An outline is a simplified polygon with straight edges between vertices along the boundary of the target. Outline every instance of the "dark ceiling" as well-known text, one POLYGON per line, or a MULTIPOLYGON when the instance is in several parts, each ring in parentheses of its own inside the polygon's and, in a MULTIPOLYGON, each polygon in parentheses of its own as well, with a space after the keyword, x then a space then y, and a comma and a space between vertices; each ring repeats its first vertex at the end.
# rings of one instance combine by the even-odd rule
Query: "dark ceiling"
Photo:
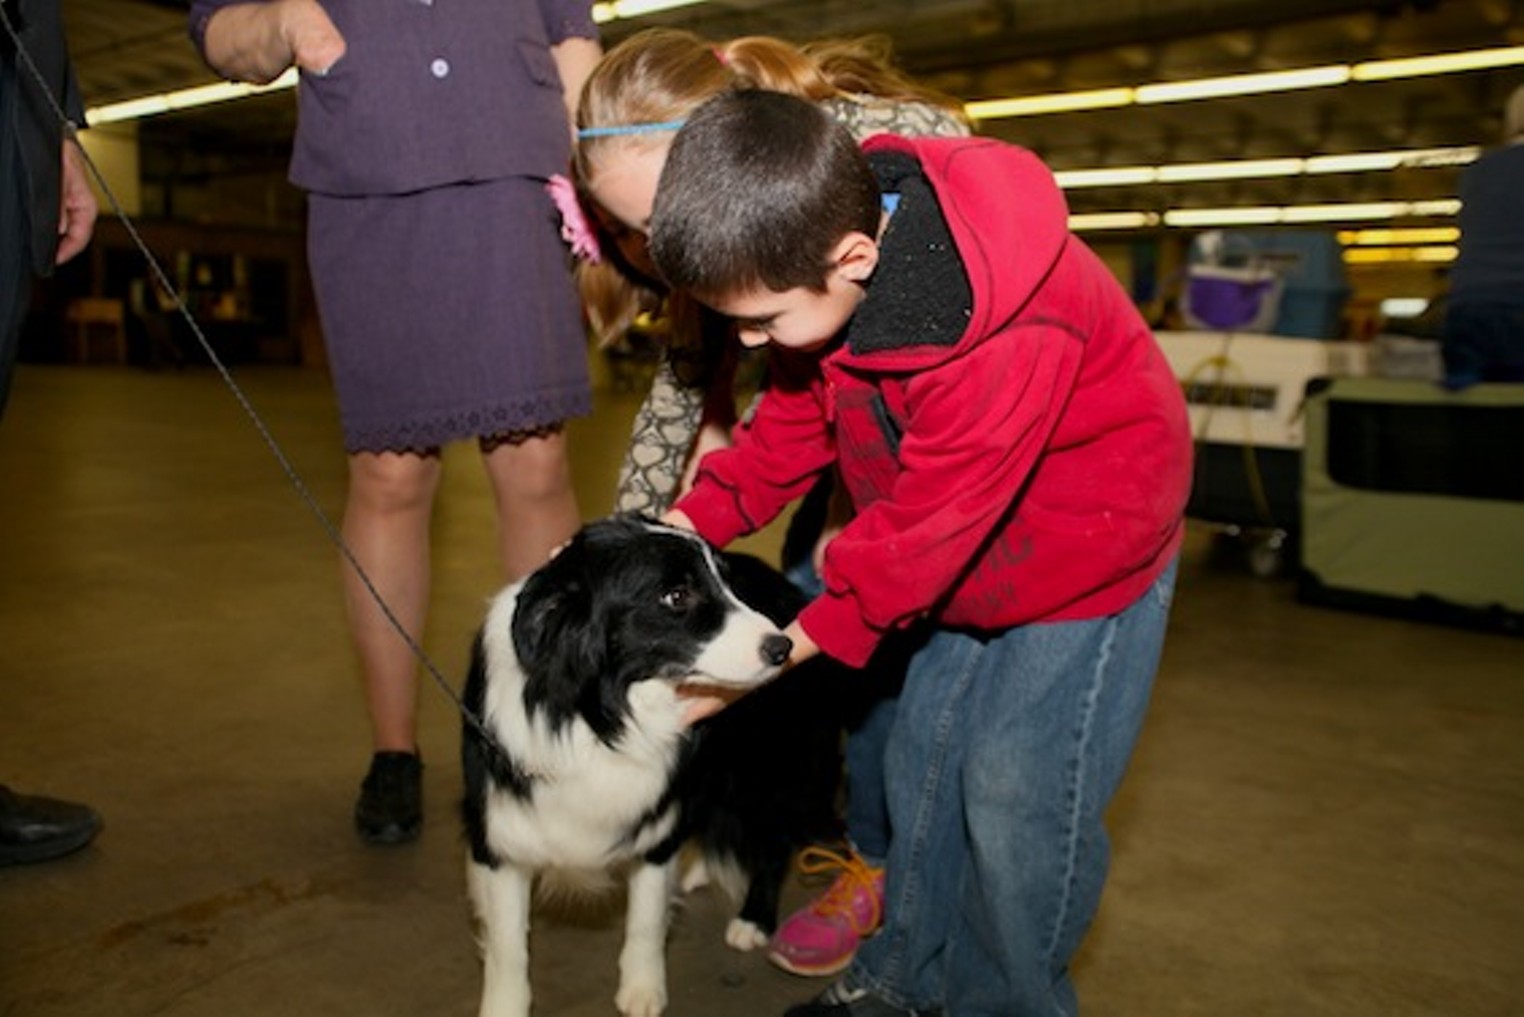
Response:
MULTIPOLYGON (((1517 0, 1062 0, 715 0, 643 18, 604 25, 606 45, 650 24, 680 25, 717 39, 758 32, 797 40, 868 33, 888 34, 905 69, 966 100, 1185 79, 1524 44, 1524 4, 1517 0)), ((983 132, 1029 146, 1058 170, 1493 143, 1499 136, 1501 107, 1511 88, 1524 83, 1524 66, 1378 83, 1356 84, 1297 93, 985 121, 983 132)), ((81 85, 91 105, 214 80, 185 40, 185 3, 174 0, 62 0, 81 85)), ((294 102, 287 93, 141 121, 145 172, 279 173, 288 152, 294 102)), ((1292 204, 1454 196, 1455 169, 1414 170, 1073 191, 1069 200, 1076 211, 1252 204, 1292 204)))

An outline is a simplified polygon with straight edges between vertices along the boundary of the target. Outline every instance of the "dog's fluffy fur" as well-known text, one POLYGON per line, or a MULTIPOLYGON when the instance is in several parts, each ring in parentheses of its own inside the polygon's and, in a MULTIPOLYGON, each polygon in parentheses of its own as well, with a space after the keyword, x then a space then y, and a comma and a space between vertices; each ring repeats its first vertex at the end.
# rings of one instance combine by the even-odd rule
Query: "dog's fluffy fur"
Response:
POLYGON ((744 950, 763 944, 776 925, 780 890, 795 847, 838 833, 834 804, 840 766, 837 668, 821 659, 797 668, 705 721, 687 727, 680 687, 692 684, 745 691, 776 677, 790 648, 780 630, 802 605, 801 596, 779 573, 751 557, 719 554, 690 533, 627 516, 589 525, 548 565, 495 598, 475 645, 464 705, 493 736, 491 744, 468 722, 464 728, 465 824, 470 846, 468 884, 482 933, 484 1017, 525 1017, 531 1000, 527 942, 531 893, 536 876, 552 872, 595 883, 615 871, 628 875, 629 900, 616 1006, 626 1017, 656 1017, 666 1005, 665 945, 678 850, 691 842, 711 869, 740 874, 745 900, 726 932, 727 943, 744 950))

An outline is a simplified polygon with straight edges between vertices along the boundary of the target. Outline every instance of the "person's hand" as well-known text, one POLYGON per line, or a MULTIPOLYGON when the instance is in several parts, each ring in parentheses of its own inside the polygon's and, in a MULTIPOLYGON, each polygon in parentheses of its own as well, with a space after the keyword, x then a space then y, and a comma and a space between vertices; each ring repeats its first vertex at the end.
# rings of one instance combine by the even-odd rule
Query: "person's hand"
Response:
POLYGON ((97 201, 91 189, 82 156, 73 141, 65 139, 62 146, 61 171, 61 199, 58 230, 60 238, 55 259, 57 264, 62 264, 77 255, 90 241, 98 212, 97 201))
POLYGON ((666 525, 692 532, 696 532, 696 527, 690 518, 682 511, 675 509, 670 509, 661 516, 659 521, 666 525))
MULTIPOLYGON (((734 689, 711 686, 684 686, 677 689, 679 698, 685 700, 684 725, 689 726, 715 714, 761 686, 744 689, 734 689)), ((795 621, 784 630, 792 644, 789 658, 774 680, 792 668, 820 654, 819 647, 795 621)))
POLYGON ((323 76, 345 54, 347 47, 345 40, 321 5, 314 0, 284 0, 280 16, 280 34, 290 48, 292 63, 301 70, 323 76))
POLYGON ((732 443, 729 429, 712 423, 704 423, 696 436, 686 465, 678 485, 678 496, 685 494, 693 487, 699 467, 704 457, 713 451, 730 447, 732 443))
POLYGON ((809 636, 796 620, 787 627, 784 634, 791 640, 792 648, 784 671, 792 668, 820 654, 820 648, 809 636))
POLYGON ((826 522, 816 540, 811 553, 811 560, 812 566, 817 576, 821 575, 824 563, 826 548, 830 543, 841 531, 843 527, 826 522))
POLYGON ((690 726, 716 714, 751 690, 734 689, 711 686, 680 686, 677 691, 678 698, 685 702, 685 711, 683 715, 683 726, 690 726))
POLYGON ((829 544, 845 527, 856 514, 846 486, 838 470, 834 477, 822 529, 812 549, 812 564, 817 576, 822 575, 826 549, 829 544))
POLYGON ((211 67, 230 79, 264 85, 274 81, 291 66, 315 75, 325 75, 347 51, 345 40, 317 0, 275 0, 267 3, 236 3, 216 9, 205 25, 204 56, 211 67))

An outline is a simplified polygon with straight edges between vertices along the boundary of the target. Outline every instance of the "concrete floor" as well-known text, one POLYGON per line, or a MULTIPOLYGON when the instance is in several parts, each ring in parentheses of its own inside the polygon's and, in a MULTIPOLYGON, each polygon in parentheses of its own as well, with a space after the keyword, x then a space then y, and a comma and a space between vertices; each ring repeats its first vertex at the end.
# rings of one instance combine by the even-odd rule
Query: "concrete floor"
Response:
MULTIPOLYGON (((0 871, 0 1016, 18 1017, 470 1014, 479 982, 463 891, 455 708, 438 689, 425 688, 422 731, 429 815, 421 842, 401 849, 366 849, 351 833, 350 808, 368 754, 356 673, 342 624, 335 553, 218 377, 206 369, 156 375, 117 368, 23 367, 0 439, 0 778, 19 790, 85 799, 101 810, 107 826, 91 849, 63 861, 0 871)), ((1151 719, 1114 813, 1115 865, 1101 914, 1076 971, 1088 1015, 1499 1015, 1524 1013, 1524 656, 1519 640, 1298 606, 1288 583, 1260 580, 1213 560, 1208 533, 1194 532, 1183 564, 1178 603, 1151 719)), ((455 684, 484 600, 495 585, 489 499, 470 449, 454 449, 438 519, 436 600, 425 649, 455 684)), ((723 905, 700 893, 675 923, 671 953, 673 1017, 773 1015, 818 987, 722 946, 723 905)), ((542 1015, 611 1015, 619 923, 607 910, 538 912, 532 967, 542 1015)), ((320 505, 338 517, 344 468, 327 383, 319 372, 258 367, 236 374, 320 505)), ((599 414, 574 428, 581 498, 589 515, 605 511, 632 399, 601 392, 599 414)))

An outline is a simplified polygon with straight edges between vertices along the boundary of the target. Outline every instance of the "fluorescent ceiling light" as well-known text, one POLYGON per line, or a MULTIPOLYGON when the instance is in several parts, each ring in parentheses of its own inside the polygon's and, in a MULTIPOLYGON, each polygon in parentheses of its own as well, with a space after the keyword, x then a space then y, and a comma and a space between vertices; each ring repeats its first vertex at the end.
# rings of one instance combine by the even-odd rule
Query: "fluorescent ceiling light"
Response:
POLYGON ((1299 206, 1270 206, 1172 209, 1163 214, 1164 225, 1174 227, 1201 227, 1349 222, 1417 217, 1452 216, 1459 210, 1460 202, 1454 198, 1428 201, 1330 204, 1299 206))
POLYGON ((1129 87, 1114 88, 988 100, 974 101, 965 104, 965 114, 974 120, 1036 115, 1064 112, 1074 112, 1131 105, 1135 102, 1135 90, 1129 87))
POLYGON ((1159 168, 1143 166, 1054 171, 1054 177, 1060 187, 1066 189, 1111 186, 1134 186, 1152 183, 1157 180, 1159 168))
POLYGON ((1475 160, 1482 151, 1476 145, 1453 148, 1379 152, 1324 156, 1247 160, 1106 168, 1086 168, 1055 171, 1054 177, 1062 189, 1076 189, 1112 186, 1136 186, 1156 183, 1167 184, 1349 172, 1375 171, 1386 172, 1400 168, 1431 168, 1463 165, 1475 160))
POLYGON ((297 83, 298 72, 292 67, 274 81, 262 86, 236 82, 219 82, 95 107, 86 111, 86 123, 92 127, 147 116, 187 109, 292 87, 297 83))
POLYGON ((1300 175, 1303 171, 1304 160, 1300 158, 1282 158, 1278 159, 1238 160, 1207 163, 1178 164, 1158 167, 1158 180, 1162 183, 1177 183, 1300 175))
POLYGON ((1144 85, 1135 89, 1137 104, 1166 103, 1260 93, 1299 90, 1345 84, 1350 78, 1350 67, 1343 65, 1228 76, 1214 78, 1144 85))
POLYGON ((1158 225, 1159 217, 1157 213, 1145 212, 1116 212, 1112 213, 1080 213, 1069 216, 1068 223, 1071 231, 1090 231, 1114 229, 1139 229, 1158 225))
POLYGON ((1393 297, 1381 300, 1379 307, 1382 315, 1391 318, 1417 317, 1427 309, 1430 303, 1429 299, 1421 297, 1393 297))
POLYGON ((1337 236, 1340 243, 1345 246, 1381 246, 1427 244, 1453 244, 1459 239, 1460 231, 1456 226, 1444 227, 1415 227, 1340 231, 1337 236))
POLYGON ((1348 248, 1343 253, 1343 259, 1346 264, 1359 265, 1395 263, 1446 263, 1454 261, 1458 254, 1458 248, 1451 246, 1419 246, 1415 247, 1348 248))
POLYGON ((1516 46, 1387 60, 1225 76, 1176 82, 1158 82, 1135 86, 984 100, 966 104, 965 111, 974 120, 1034 115, 1139 104, 1154 104, 1335 86, 1354 81, 1363 82, 1443 74, 1524 65, 1524 46, 1516 46))
POLYGON ((1357 81, 1375 81, 1506 67, 1524 63, 1524 45, 1437 55, 1363 62, 1352 66, 1352 78, 1357 81))
POLYGON ((600 24, 620 19, 630 19, 661 11, 693 5, 705 0, 610 0, 610 2, 595 3, 592 8, 593 21, 600 24))
POLYGON ((1459 199, 1445 199, 1418 200, 1409 203, 1410 208, 1408 214, 1415 217, 1452 217, 1458 214, 1462 205, 1459 199))
POLYGON ((1481 150, 1479 146, 1455 146, 1455 147, 1344 154, 1311 157, 1306 160, 1305 172, 1312 174, 1352 172, 1385 171, 1404 168, 1415 169, 1459 166, 1475 161, 1481 150))
POLYGON ((1425 246, 1412 248, 1413 254, 1413 260, 1424 262, 1436 262, 1445 263, 1453 261, 1458 257, 1459 251, 1458 246, 1425 246))
POLYGON ((1289 206, 1283 209, 1283 223, 1320 223, 1361 220, 1389 220, 1411 214, 1411 203, 1398 201, 1289 206))
MULTIPOLYGON (((1291 206, 1267 206, 1170 209, 1162 213, 1125 211, 1072 214, 1069 218, 1070 228, 1076 232, 1099 229, 1138 229, 1162 225, 1175 228, 1200 228, 1354 222, 1409 218, 1453 218, 1462 205, 1458 199, 1435 199, 1423 201, 1402 201, 1291 206)), ((1390 248, 1400 245, 1423 245, 1428 254, 1417 257, 1445 261, 1444 255, 1432 253, 1452 248, 1460 233, 1456 227, 1446 226, 1351 230, 1338 232, 1339 241, 1347 247, 1390 248)))
POLYGON ((1374 152, 1312 157, 1306 160, 1305 171, 1312 174, 1349 172, 1387 172, 1397 168, 1402 164, 1398 153, 1386 152, 1374 152))
POLYGON ((1240 208, 1177 209, 1166 211, 1163 217, 1164 225, 1186 227, 1254 225, 1274 224, 1280 221, 1281 209, 1272 207, 1245 207, 1240 208))

